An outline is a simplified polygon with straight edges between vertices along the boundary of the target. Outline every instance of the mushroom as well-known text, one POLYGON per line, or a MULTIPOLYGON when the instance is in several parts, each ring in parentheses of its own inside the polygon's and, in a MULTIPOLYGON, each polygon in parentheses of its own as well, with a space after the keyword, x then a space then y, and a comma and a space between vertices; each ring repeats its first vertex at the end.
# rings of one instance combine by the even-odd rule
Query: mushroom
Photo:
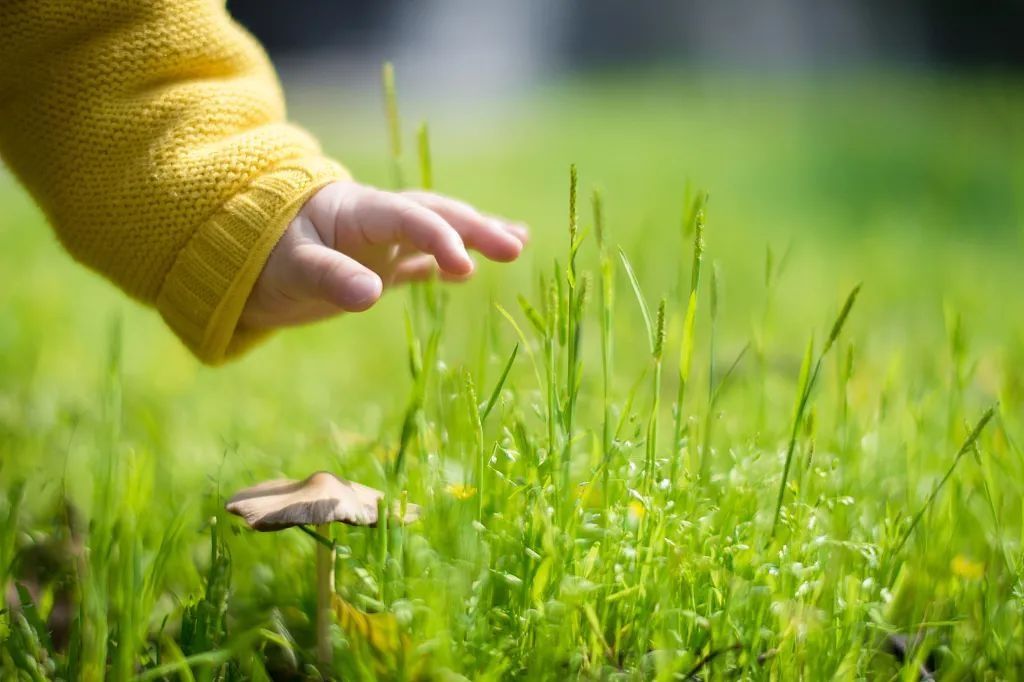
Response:
MULTIPOLYGON (((329 535, 328 525, 334 521, 356 526, 377 526, 379 502, 385 496, 382 491, 340 478, 326 471, 319 471, 303 480, 279 479, 264 482, 238 492, 227 502, 226 510, 241 517, 255 531, 270 532, 297 526, 308 532, 305 526, 314 525, 320 537, 329 535)), ((334 582, 335 548, 321 537, 318 542, 316 558, 317 576, 317 597, 316 630, 318 660, 323 664, 329 663, 332 655, 329 632, 334 582)), ((406 504, 404 510, 395 508, 393 517, 404 523, 410 523, 419 518, 420 508, 413 504, 406 504)))

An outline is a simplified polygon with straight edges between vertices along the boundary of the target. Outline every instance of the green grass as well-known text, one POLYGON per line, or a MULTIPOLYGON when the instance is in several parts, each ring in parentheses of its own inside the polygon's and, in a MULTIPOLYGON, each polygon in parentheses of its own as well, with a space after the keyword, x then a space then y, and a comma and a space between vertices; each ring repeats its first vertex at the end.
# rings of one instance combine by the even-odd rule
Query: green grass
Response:
POLYGON ((523 264, 485 267, 473 284, 390 294, 374 311, 280 334, 235 364, 215 370, 198 367, 155 317, 64 256, 28 198, 4 175, 0 189, 0 582, 38 587, 36 604, 0 615, 0 666, 4 679, 247 679, 315 675, 315 540, 297 530, 255 535, 222 510, 232 491, 263 479, 327 469, 423 505, 424 519, 409 528, 336 529, 338 590, 348 604, 335 636, 335 676, 362 678, 506 679, 853 678, 914 679, 929 655, 943 679, 1014 678, 1024 666, 1024 378, 1024 324, 1016 299, 1024 284, 1021 211, 1023 88, 1012 82, 878 76, 808 83, 691 75, 566 83, 487 121, 404 110, 406 155, 396 163, 382 114, 293 92, 292 108, 362 179, 388 186, 394 177, 427 178, 440 190, 531 222, 535 239, 523 264), (886 651, 889 634, 905 634, 914 645, 904 665, 886 651), (64 607, 69 625, 49 634, 43 623, 64 607), (431 117, 431 139, 412 135, 421 116, 431 117))

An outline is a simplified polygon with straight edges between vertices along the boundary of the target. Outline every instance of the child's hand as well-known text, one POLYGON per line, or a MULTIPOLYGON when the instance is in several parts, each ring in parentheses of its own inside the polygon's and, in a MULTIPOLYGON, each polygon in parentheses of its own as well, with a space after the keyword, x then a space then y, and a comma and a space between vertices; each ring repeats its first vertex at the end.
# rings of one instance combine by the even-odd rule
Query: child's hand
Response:
POLYGON ((299 324, 345 312, 365 311, 377 301, 386 287, 427 278, 437 274, 448 280, 464 280, 472 274, 475 266, 466 249, 470 247, 492 260, 505 262, 517 259, 527 239, 527 228, 482 215, 465 203, 424 191, 386 192, 349 181, 332 183, 315 194, 303 207, 272 252, 248 300, 239 323, 244 328, 257 329, 299 324))

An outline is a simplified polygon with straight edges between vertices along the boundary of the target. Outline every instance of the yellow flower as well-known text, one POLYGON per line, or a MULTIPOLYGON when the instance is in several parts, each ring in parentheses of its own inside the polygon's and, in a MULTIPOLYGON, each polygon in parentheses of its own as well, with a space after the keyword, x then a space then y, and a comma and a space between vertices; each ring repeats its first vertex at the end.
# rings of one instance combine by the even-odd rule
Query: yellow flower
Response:
POLYGON ((478 490, 473 486, 463 483, 453 483, 446 486, 446 491, 458 500, 467 500, 475 496, 478 490))
POLYGON ((597 507, 601 505, 603 496, 600 487, 589 482, 585 482, 575 487, 574 493, 576 498, 580 500, 586 507, 597 507))
POLYGON ((628 506, 629 518, 635 522, 643 518, 646 512, 644 505, 639 500, 632 500, 628 506))
POLYGON ((984 563, 975 561, 961 554, 957 554, 951 561, 950 566, 952 572, 961 578, 968 580, 981 580, 984 576, 984 571, 985 567, 984 563))

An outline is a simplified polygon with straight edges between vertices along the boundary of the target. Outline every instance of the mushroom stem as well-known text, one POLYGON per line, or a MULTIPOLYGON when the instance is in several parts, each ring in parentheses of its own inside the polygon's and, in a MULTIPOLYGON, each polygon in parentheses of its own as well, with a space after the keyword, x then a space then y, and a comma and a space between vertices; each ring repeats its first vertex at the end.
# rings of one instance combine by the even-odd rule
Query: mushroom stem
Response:
MULTIPOLYGON (((330 633, 331 614, 334 591, 334 570, 336 550, 333 545, 329 547, 317 542, 316 549, 317 588, 316 623, 317 655, 320 663, 326 665, 331 663, 333 654, 330 633)), ((317 525, 317 531, 321 536, 329 537, 330 529, 328 524, 317 525)))

